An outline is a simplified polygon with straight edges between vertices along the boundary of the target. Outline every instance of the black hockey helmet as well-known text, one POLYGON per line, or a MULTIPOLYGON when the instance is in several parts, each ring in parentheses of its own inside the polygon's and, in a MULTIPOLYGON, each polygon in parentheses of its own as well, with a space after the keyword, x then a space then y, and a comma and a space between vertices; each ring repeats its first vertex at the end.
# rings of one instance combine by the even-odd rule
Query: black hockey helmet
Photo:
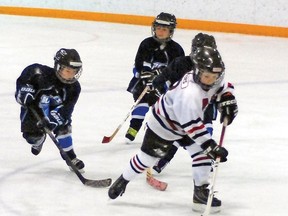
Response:
POLYGON ((210 35, 203 33, 198 33, 192 40, 191 53, 195 52, 197 48, 206 46, 209 47, 216 49, 217 49, 217 47, 215 39, 212 35, 210 35))
POLYGON ((56 54, 54 58, 54 68, 56 72, 56 76, 60 79, 61 82, 69 84, 73 83, 77 81, 81 75, 82 71, 82 62, 78 53, 75 49, 71 49, 61 48, 56 54), (74 75, 73 79, 64 79, 61 75, 61 69, 65 68, 63 67, 69 67, 76 70, 75 77, 74 75))
POLYGON ((205 46, 203 47, 197 48, 190 56, 192 60, 195 65, 194 81, 200 85, 204 90, 208 90, 212 88, 216 85, 220 84, 224 77, 225 73, 225 66, 223 61, 218 50, 211 47, 207 47, 205 46), (212 84, 208 85, 201 83, 201 76, 203 72, 218 73, 218 77, 216 81, 212 84))
POLYGON ((156 17, 152 23, 151 32, 154 39, 160 42, 166 42, 172 39, 174 33, 174 29, 175 29, 177 24, 176 19, 176 17, 172 14, 167 13, 163 12, 160 13, 160 14, 156 16, 156 17), (164 26, 169 28, 170 30, 170 34, 168 38, 164 39, 157 39, 155 31, 157 26, 164 26))

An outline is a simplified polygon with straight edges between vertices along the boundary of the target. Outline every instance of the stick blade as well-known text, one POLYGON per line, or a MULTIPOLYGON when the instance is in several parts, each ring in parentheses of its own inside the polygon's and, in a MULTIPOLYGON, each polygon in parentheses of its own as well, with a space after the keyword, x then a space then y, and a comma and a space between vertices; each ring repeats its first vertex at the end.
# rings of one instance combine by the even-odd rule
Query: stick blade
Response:
POLYGON ((146 182, 151 186, 156 189, 161 191, 165 191, 168 185, 167 183, 156 179, 155 177, 154 179, 151 169, 148 169, 146 175, 146 182))
POLYGON ((112 140, 111 137, 104 136, 102 140, 102 143, 108 143, 112 140))
POLYGON ((112 179, 111 178, 107 178, 107 179, 96 180, 92 180, 86 179, 85 184, 87 186, 93 187, 96 188, 100 188, 109 187, 111 185, 112 181, 112 179))
POLYGON ((166 182, 163 182, 156 179, 152 177, 147 177, 147 179, 146 180, 149 185, 156 189, 161 191, 165 191, 168 185, 166 182))

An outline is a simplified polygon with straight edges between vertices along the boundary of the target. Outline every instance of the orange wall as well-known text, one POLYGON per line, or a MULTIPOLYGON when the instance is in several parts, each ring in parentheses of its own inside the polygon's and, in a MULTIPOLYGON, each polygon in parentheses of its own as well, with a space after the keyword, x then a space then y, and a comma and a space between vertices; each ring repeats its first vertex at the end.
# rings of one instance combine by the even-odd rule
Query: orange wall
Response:
MULTIPOLYGON (((78 11, 64 10, 50 9, 36 8, 14 7, 6 7, 0 6, 0 14, 15 15, 34 16, 56 18, 61 18, 82 20, 99 21, 118 23, 130 24, 143 25, 151 25, 151 21, 155 17, 145 16, 132 15, 116 14, 106 13, 88 12, 78 11)), ((255 35, 269 36, 284 37, 288 37, 288 28, 281 27, 265 26, 246 24, 232 23, 209 21, 193 20, 181 19, 177 19, 177 28, 199 30, 219 32, 233 33, 237 33, 255 35)))

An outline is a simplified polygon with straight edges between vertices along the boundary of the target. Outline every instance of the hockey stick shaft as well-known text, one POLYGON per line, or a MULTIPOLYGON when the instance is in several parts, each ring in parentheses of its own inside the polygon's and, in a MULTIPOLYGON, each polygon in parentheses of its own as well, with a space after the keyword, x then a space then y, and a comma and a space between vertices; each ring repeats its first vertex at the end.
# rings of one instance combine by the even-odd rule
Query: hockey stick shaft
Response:
POLYGON ((147 85, 146 87, 142 92, 133 105, 130 109, 126 116, 123 120, 118 126, 114 132, 113 132, 111 136, 104 136, 102 140, 102 143, 109 143, 115 136, 118 132, 129 117, 131 114, 133 110, 139 103, 144 96, 147 92, 149 89, 149 88, 147 85))
MULTIPOLYGON (((112 181, 111 179, 97 180, 91 180, 87 179, 81 174, 77 168, 72 162, 70 158, 69 158, 67 154, 60 145, 58 141, 55 137, 50 129, 45 126, 43 128, 44 130, 49 136, 59 150, 61 154, 64 158, 67 163, 78 177, 83 184, 88 186, 97 187, 102 187, 108 186, 110 185, 112 181)), ((42 119, 35 109, 31 108, 30 109, 38 121, 42 121, 42 119)))
MULTIPOLYGON (((218 169, 220 162, 221 157, 217 157, 215 162, 214 165, 214 169, 213 174, 212 181, 210 185, 210 188, 207 203, 204 213, 203 212, 202 216, 209 216, 212 202, 214 194, 214 189, 216 180, 217 172, 218 174, 218 169)), ((224 119, 221 132, 219 144, 217 145, 222 146, 223 144, 224 138, 226 130, 228 120, 226 119, 228 118, 224 118, 224 119)))

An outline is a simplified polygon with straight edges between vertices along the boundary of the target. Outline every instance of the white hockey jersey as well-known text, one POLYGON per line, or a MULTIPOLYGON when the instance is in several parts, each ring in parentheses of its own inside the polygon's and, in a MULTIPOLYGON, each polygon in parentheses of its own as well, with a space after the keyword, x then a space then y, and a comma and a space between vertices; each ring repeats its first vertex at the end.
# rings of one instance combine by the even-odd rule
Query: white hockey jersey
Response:
POLYGON ((230 91, 233 95, 234 88, 232 84, 222 81, 219 85, 214 87, 208 91, 204 91, 193 79, 193 73, 187 73, 179 82, 175 83, 171 89, 161 96, 152 108, 146 125, 155 133, 162 138, 166 140, 176 140, 181 139, 183 135, 187 135, 195 142, 200 145, 211 138, 211 136, 203 122, 204 113, 205 109, 213 97, 213 99, 219 100, 221 95, 225 92, 230 91))

